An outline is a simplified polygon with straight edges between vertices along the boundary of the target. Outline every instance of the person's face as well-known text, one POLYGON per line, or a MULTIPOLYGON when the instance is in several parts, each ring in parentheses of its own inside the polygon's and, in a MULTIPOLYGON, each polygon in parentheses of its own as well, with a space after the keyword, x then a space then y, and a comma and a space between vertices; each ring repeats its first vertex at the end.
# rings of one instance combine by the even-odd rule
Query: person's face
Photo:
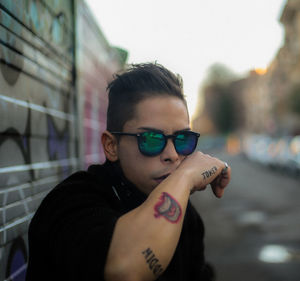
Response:
MULTIPOLYGON (((125 176, 131 182, 144 193, 149 194, 164 178, 175 170, 186 156, 178 155, 173 144, 172 139, 168 139, 167 145, 160 155, 152 157, 145 156, 139 151, 136 137, 132 136, 121 136, 118 146, 118 158, 125 176)), ((135 118, 126 122, 124 125, 123 132, 132 133, 144 132, 150 129, 154 129, 162 131, 165 135, 169 135, 179 131, 189 129, 189 119, 187 109, 185 103, 177 97, 163 96, 159 96, 146 99, 137 104, 135 118)))

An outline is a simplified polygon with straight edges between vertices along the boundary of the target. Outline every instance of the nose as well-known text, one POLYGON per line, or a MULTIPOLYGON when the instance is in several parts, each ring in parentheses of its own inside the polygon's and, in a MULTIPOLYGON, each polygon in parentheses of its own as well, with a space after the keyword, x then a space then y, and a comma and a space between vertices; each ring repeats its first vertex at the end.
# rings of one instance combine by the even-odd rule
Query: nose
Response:
POLYGON ((160 155, 161 159, 161 161, 166 162, 176 162, 179 158, 179 156, 176 150, 173 142, 172 139, 168 139, 166 146, 163 151, 160 155))

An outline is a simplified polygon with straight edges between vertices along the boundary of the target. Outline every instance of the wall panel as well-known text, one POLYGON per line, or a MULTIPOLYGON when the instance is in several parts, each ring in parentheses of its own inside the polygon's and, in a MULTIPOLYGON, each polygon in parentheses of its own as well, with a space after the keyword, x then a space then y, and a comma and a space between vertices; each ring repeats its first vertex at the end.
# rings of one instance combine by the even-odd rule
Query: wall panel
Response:
POLYGON ((77 168, 79 163, 76 147, 78 140, 75 123, 76 118, 75 113, 76 97, 73 77, 74 63, 74 56, 73 1, 69 0, 64 1, 46 0, 42 1, 28 0, 0 0, 0 252, 0 280, 24 280, 27 260, 27 231, 30 220, 41 201, 53 186, 77 168))
POLYGON ((105 160, 101 145, 101 133, 105 130, 108 99, 106 91, 107 84, 112 78, 112 74, 121 68, 124 63, 115 48, 111 47, 100 30, 91 12, 82 0, 0 0, 0 280, 25 280, 28 255, 27 234, 30 221, 43 198, 60 181, 74 171, 105 160))
POLYGON ((96 163, 102 163, 105 159, 101 143, 101 134, 106 128, 106 115, 108 100, 106 89, 108 83, 112 78, 112 74, 117 71, 122 67, 119 55, 114 48, 111 47, 96 23, 92 14, 83 1, 77 1, 77 9, 76 34, 77 38, 76 45, 77 86, 78 92, 78 100, 80 131, 80 143, 83 143, 80 147, 80 156, 83 161, 82 166, 86 167, 91 164, 96 163))

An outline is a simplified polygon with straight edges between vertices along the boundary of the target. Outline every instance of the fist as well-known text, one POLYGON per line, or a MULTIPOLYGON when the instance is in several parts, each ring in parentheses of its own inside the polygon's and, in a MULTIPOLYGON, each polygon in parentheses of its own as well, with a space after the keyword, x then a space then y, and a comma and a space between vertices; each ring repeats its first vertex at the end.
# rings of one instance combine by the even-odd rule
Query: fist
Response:
POLYGON ((211 156, 207 154, 203 154, 202 152, 197 151, 190 155, 183 161, 179 167, 179 169, 184 169, 187 173, 190 180, 191 192, 198 190, 204 190, 209 183, 216 197, 221 198, 223 195, 225 187, 229 184, 231 176, 231 168, 224 162, 217 158, 211 156))

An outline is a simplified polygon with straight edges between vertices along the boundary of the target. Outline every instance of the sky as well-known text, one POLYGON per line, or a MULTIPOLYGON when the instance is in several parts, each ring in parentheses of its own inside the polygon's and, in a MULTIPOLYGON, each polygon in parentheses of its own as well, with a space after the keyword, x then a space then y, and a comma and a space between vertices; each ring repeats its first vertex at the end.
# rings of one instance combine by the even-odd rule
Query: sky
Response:
POLYGON ((158 62, 172 71, 181 75, 184 82, 184 88, 190 115, 195 115, 197 108, 198 94, 210 66, 217 62, 223 64, 237 74, 245 75, 251 70, 257 68, 267 68, 284 42, 284 30, 279 20, 283 8, 287 0, 167 0, 85 0, 92 12, 106 38, 111 45, 121 47, 129 52, 128 63, 158 62))

